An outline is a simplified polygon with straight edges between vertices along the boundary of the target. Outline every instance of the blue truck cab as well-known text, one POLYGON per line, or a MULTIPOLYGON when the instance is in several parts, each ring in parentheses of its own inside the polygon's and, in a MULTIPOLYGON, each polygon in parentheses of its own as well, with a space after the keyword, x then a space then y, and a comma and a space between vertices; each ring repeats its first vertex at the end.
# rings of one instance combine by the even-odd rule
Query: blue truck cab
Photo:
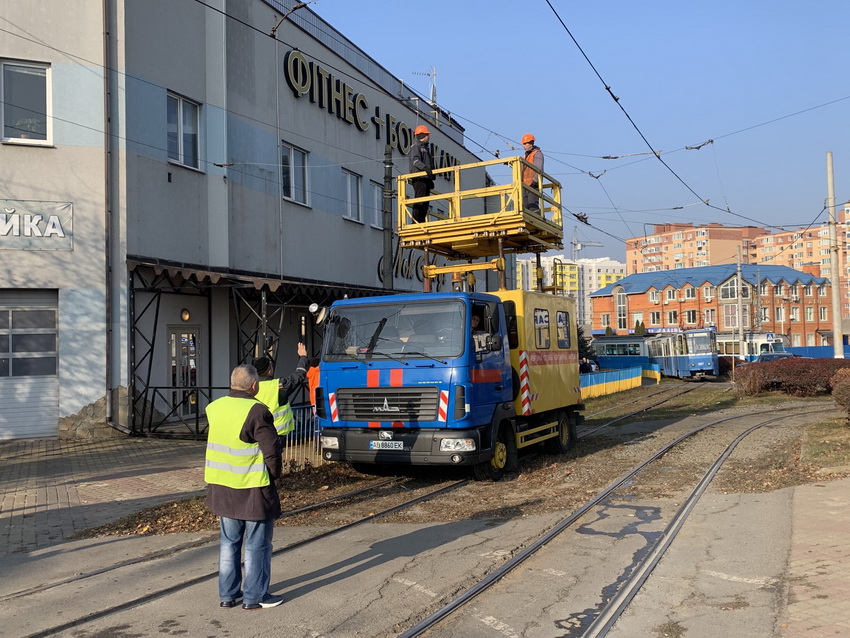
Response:
MULTIPOLYGON (((569 344, 569 315, 557 315, 561 337, 554 344, 546 333, 546 351, 531 357, 521 346, 549 328, 549 310, 543 327, 540 310, 524 313, 522 299, 535 294, 548 304, 553 295, 502 290, 494 294, 469 292, 407 294, 337 301, 331 307, 325 323, 319 387, 316 398, 323 458, 329 461, 349 461, 354 464, 407 465, 471 465, 479 478, 497 480, 505 469, 515 465, 518 447, 547 440, 563 453, 572 442, 578 420, 576 395, 579 389, 575 344, 569 344), (555 383, 539 378, 535 393, 529 387, 529 361, 538 362, 538 371, 548 365, 553 373, 568 370, 567 377, 555 383), (541 394, 565 396, 572 409, 564 410, 561 404, 550 406, 541 394), (546 409, 534 411, 533 400, 546 409), (511 294, 521 300, 501 298, 511 294)), ((556 319, 553 309, 552 330, 555 335, 556 319)))

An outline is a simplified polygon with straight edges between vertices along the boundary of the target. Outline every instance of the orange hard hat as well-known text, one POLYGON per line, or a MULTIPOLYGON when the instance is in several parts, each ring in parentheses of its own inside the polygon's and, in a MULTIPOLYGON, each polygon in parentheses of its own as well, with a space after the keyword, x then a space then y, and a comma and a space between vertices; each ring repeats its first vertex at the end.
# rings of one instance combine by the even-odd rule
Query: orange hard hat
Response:
POLYGON ((418 125, 414 131, 414 135, 419 135, 423 134, 430 135, 430 132, 428 128, 424 125, 418 125))
POLYGON ((523 144, 527 143, 531 143, 535 142, 535 138, 534 135, 530 134, 526 133, 528 134, 523 135, 521 141, 523 144))

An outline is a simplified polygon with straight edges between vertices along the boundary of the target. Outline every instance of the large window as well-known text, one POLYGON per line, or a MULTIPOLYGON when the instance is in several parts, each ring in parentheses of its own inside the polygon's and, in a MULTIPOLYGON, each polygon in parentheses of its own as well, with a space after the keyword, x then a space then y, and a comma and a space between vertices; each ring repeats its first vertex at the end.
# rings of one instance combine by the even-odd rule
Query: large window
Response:
POLYGON ((2 104, 2 140, 36 144, 51 144, 51 136, 49 67, 45 65, 0 61, 0 104, 2 104))
POLYGON ((307 195, 307 152, 285 143, 281 143, 281 168, 282 194, 283 198, 306 205, 308 204, 307 195))
POLYGON ((361 197, 360 193, 361 187, 361 176, 346 170, 342 168, 342 172, 345 180, 345 188, 344 215, 349 219, 357 221, 362 221, 361 203, 361 197))
POLYGON ((623 330, 628 329, 626 311, 627 310, 626 295, 623 288, 618 288, 615 293, 617 320, 617 330, 623 330))
POLYGON ((169 93, 167 97, 167 152, 169 160, 193 168, 199 168, 199 105, 182 97, 169 93))
POLYGON ((0 377, 52 376, 57 374, 57 342, 56 311, 52 309, 0 309, 0 377))
POLYGON ((371 194, 367 212, 371 219, 371 225, 376 228, 383 228, 383 189, 382 185, 376 182, 370 182, 370 186, 371 194))

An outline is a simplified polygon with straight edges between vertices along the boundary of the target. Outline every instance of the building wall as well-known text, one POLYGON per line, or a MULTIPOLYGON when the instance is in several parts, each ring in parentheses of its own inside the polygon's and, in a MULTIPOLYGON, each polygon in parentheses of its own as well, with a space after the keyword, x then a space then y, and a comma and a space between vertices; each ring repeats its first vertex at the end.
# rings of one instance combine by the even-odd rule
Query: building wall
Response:
POLYGON ((14 139, 0 145, 0 161, 3 176, 0 180, 0 264, 0 291, 56 291, 58 347, 58 417, 69 415, 103 395, 107 353, 106 330, 108 323, 105 298, 106 249, 105 238, 105 191, 103 38, 102 1, 83 0, 57 21, 53 4, 43 2, 3 3, 3 16, 8 28, 0 33, 0 60, 49 65, 49 114, 52 118, 52 139, 44 145, 31 145, 14 139), (68 212, 62 223, 63 236, 34 236, 22 243, 18 224, 12 223, 14 215, 46 215, 58 205, 68 212))

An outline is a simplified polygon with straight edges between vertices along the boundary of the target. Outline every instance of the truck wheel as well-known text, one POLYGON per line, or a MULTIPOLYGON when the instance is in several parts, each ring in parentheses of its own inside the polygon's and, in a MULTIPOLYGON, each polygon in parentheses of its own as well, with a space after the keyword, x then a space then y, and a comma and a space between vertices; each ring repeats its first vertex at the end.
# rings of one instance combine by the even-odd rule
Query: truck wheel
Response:
POLYGON ((503 476, 508 462, 509 446, 510 442, 508 429, 505 427, 500 427, 497 434, 492 457, 489 461, 477 464, 473 468, 476 480, 483 481, 499 481, 503 476))
POLYGON ((547 452, 551 454, 564 454, 572 448, 576 435, 571 414, 563 410, 558 412, 557 416, 558 424, 558 436, 545 441, 545 447, 547 452))

